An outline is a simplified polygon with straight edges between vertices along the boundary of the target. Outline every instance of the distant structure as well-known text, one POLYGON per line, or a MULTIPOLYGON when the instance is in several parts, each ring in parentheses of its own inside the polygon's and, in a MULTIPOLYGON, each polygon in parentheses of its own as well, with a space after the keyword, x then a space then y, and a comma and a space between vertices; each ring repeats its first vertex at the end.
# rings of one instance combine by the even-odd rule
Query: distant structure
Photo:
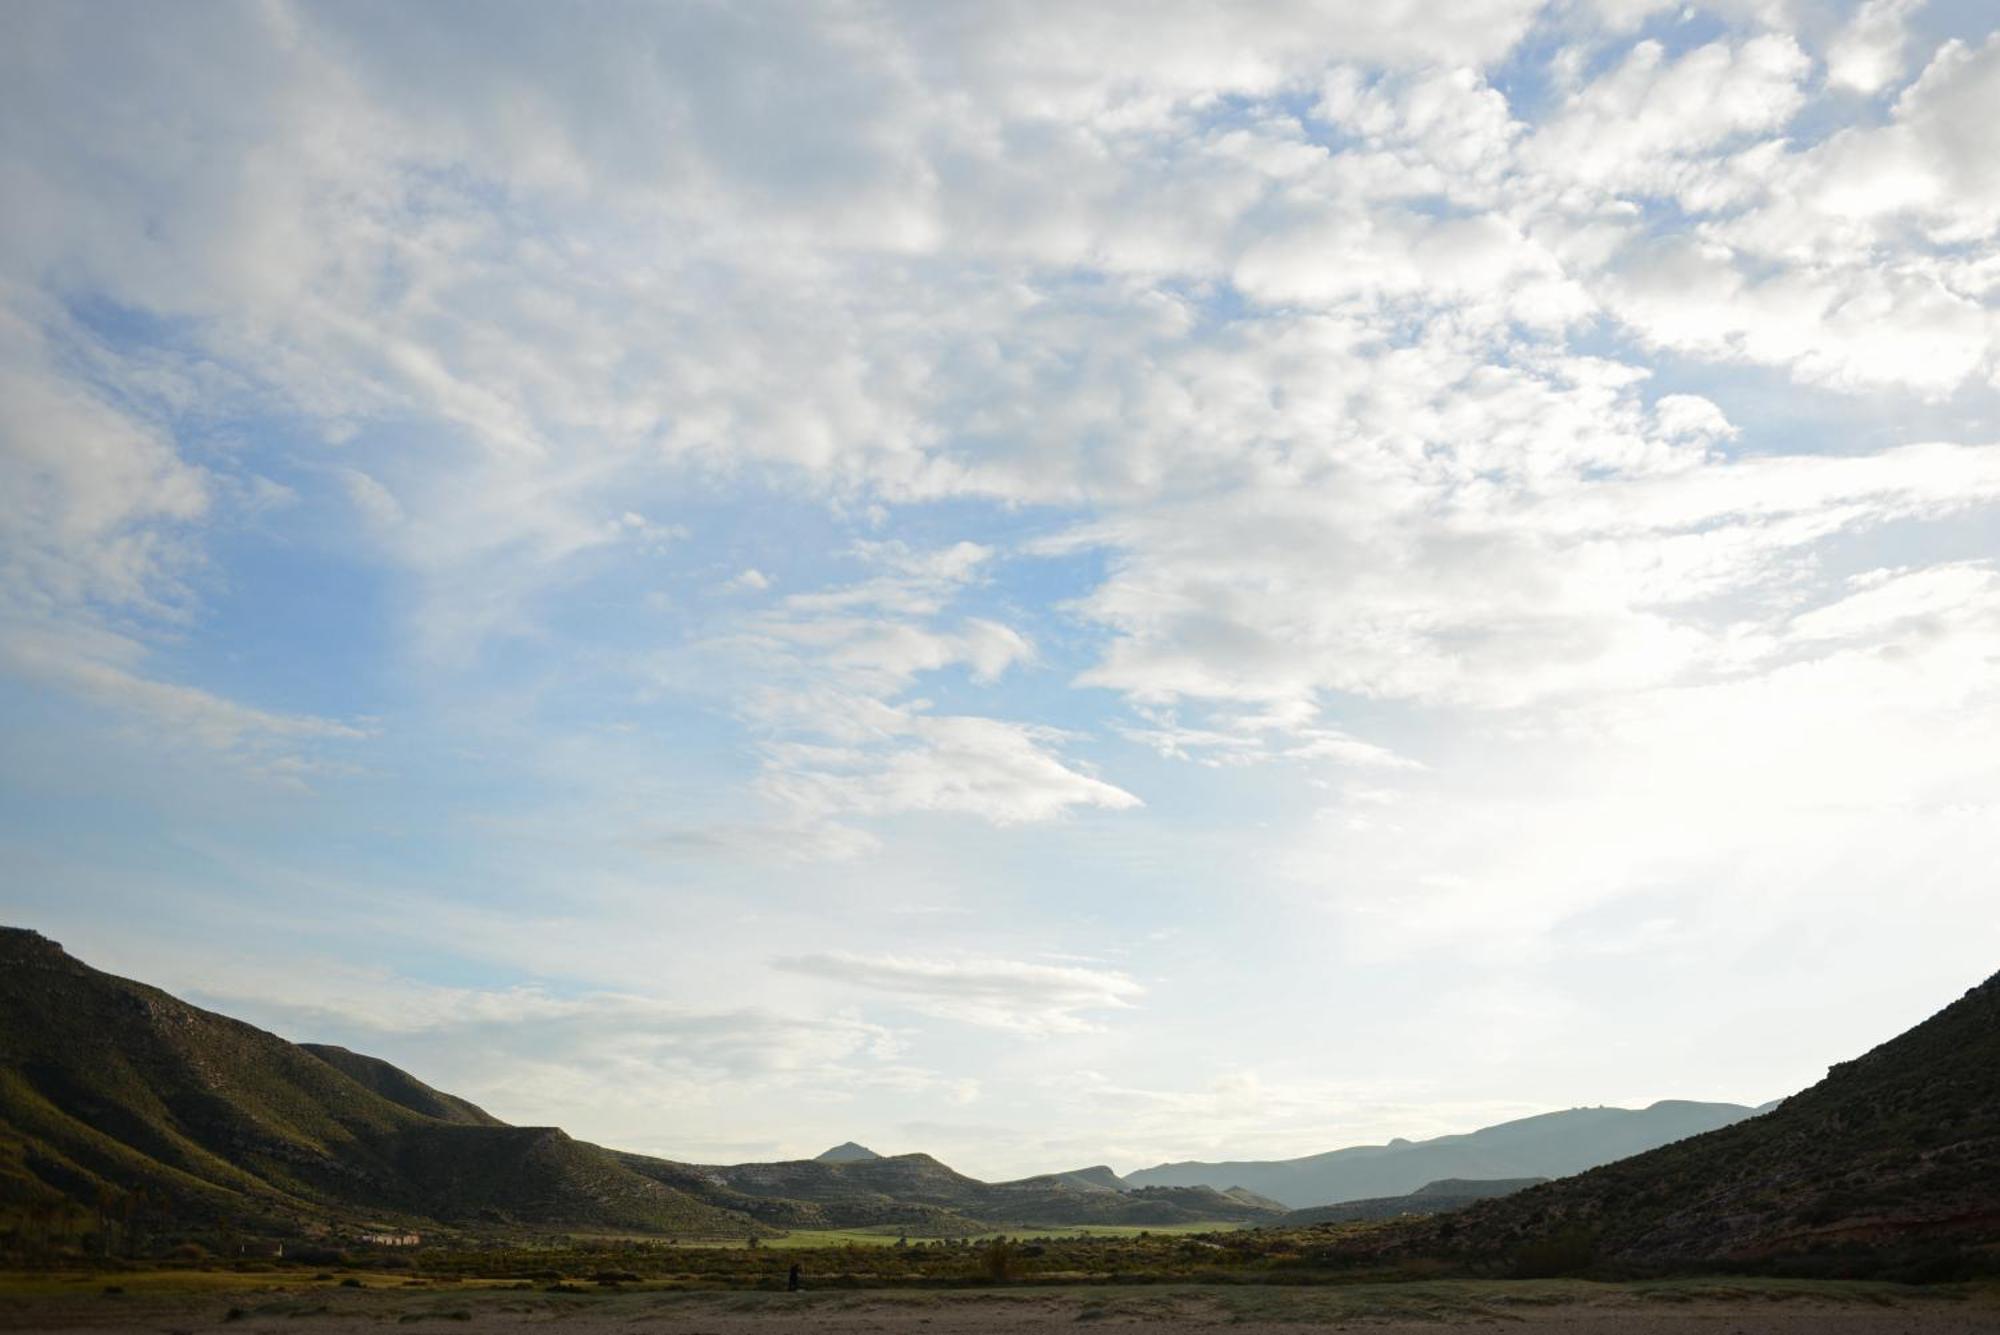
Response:
POLYGON ((421 1244, 421 1235, 416 1233, 375 1232, 358 1234, 358 1241, 374 1245, 389 1247, 413 1247, 421 1244))

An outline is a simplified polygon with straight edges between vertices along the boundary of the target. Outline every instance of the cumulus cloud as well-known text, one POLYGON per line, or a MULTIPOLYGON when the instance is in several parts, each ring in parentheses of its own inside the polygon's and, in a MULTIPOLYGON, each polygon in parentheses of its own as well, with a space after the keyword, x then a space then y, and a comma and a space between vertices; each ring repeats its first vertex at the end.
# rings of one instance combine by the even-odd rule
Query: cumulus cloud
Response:
POLYGON ((1536 130, 1526 149, 1527 159, 1540 171, 1561 175, 1598 190, 1674 194, 1690 173, 1708 169, 1703 159, 1744 136, 1776 132, 1805 102, 1804 82, 1812 62, 1790 36, 1769 33, 1743 42, 1716 41, 1671 59, 1658 41, 1636 43, 1618 66, 1573 92, 1560 112, 1536 130))
POLYGON ((975 682, 991 682, 1035 657, 1034 645, 1012 627, 979 616, 941 625, 954 602, 992 560, 992 550, 969 541, 929 550, 894 541, 860 544, 855 555, 881 572, 853 583, 788 595, 769 611, 746 617, 710 645, 710 652, 754 663, 768 685, 741 701, 750 718, 768 735, 758 789, 778 814, 779 847, 858 853, 873 846, 873 839, 841 822, 924 812, 970 815, 1001 826, 1051 820, 1078 808, 1130 809, 1140 799, 1061 757, 1058 750, 1072 735, 1052 726, 941 712, 907 694, 921 677, 960 668, 975 682))
POLYGON ((1905 50, 1908 42, 1907 21, 1924 0, 1865 0, 1828 45, 1826 59, 1828 83, 1862 94, 1873 94, 1894 82, 1904 73, 1905 50))

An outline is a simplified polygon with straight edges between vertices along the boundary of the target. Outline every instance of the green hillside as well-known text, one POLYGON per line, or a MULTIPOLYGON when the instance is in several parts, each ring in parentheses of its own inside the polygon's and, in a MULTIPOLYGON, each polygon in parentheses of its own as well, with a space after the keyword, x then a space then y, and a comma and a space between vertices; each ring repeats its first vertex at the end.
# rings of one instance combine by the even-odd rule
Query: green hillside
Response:
POLYGON ((893 1227, 920 1235, 971 1234, 1000 1225, 1166 1225, 1272 1219, 1280 1207, 1247 1193, 1225 1194, 1205 1187, 1123 1190, 1107 1168, 993 1184, 966 1177, 925 1154, 879 1157, 851 1145, 819 1160, 725 1166, 692 1165, 601 1149, 552 1128, 513 1127, 379 1059, 328 1045, 299 1045, 145 986, 88 968, 35 932, 0 928, 0 1210, 64 1200, 82 1207, 143 1196, 156 1228, 234 1225, 283 1235, 365 1222, 491 1230, 518 1226, 714 1237, 793 1229, 893 1227))
POLYGON ((494 1225, 513 1223, 741 1234, 751 1223, 628 1169, 611 1155, 550 1128, 512 1128, 387 1066, 352 1054, 330 1058, 140 984, 89 969, 34 932, 0 928, 0 1206, 62 1199, 86 1203, 142 1191, 156 1213, 192 1226, 226 1219, 277 1232, 356 1218, 494 1225), (450 1120, 418 1110, 427 1103, 440 1107, 450 1120))
POLYGON ((386 1061, 332 1045, 306 1043, 299 1046, 383 1097, 406 1108, 438 1120, 468 1125, 501 1126, 505 1124, 472 1103, 435 1089, 386 1061))

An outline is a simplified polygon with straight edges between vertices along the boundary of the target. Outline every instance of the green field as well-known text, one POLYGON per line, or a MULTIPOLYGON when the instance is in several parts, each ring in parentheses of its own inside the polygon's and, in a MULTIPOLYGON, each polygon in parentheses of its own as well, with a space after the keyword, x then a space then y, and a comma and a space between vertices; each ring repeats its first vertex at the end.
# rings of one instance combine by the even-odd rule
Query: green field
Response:
MULTIPOLYGON (((1243 1226, 1232 1222, 1201 1222, 1146 1227, 1126 1225, 1035 1227, 1007 1227, 965 1236, 962 1240, 977 1243, 999 1238, 1028 1242, 1062 1239, 1131 1239, 1148 1236, 1161 1237, 1229 1232, 1243 1226)), ((905 1234, 887 1226, 850 1229, 796 1230, 781 1236, 759 1240, 761 1247, 787 1249, 815 1249, 851 1246, 892 1246, 905 1234)), ((745 1245, 739 1240, 723 1240, 691 1245, 738 1247, 745 1245)), ((909 1236, 912 1245, 929 1239, 909 1236)))

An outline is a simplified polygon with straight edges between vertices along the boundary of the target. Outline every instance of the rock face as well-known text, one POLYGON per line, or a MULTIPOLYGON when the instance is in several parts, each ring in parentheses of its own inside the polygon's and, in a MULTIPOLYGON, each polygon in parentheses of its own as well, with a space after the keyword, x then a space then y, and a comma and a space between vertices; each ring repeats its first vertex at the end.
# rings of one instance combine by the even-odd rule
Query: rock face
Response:
POLYGON ((1744 1262, 1860 1248, 1874 1256, 1963 1254, 2000 1243, 2000 974, 1918 1026, 1852 1061, 1835 1065, 1821 1082, 1756 1118, 1471 1209, 1455 1216, 1447 1239, 1434 1224, 1413 1230, 1407 1245, 1491 1255, 1559 1236, 1583 1240, 1595 1256, 1648 1265, 1744 1262))
POLYGON ((841 1163, 871 1161, 884 1157, 852 1140, 828 1149, 815 1157, 815 1162, 830 1163, 841 1163))
POLYGON ((1405 1195, 1427 1182, 1447 1178, 1483 1180, 1562 1177, 1752 1117, 1753 1109, 1736 1104, 1663 1101, 1643 1109, 1581 1108, 1520 1119, 1468 1133, 1418 1141, 1396 1139, 1385 1145, 1358 1146, 1291 1160, 1174 1163, 1127 1174, 1132 1186, 1177 1185, 1240 1186, 1295 1208, 1405 1195))

